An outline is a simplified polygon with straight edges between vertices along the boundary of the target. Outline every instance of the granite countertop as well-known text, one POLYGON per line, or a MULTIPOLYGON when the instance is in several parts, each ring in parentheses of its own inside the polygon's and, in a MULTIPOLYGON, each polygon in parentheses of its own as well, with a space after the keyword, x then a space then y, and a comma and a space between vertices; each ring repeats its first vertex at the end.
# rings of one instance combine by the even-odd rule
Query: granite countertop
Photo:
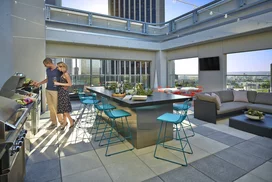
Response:
POLYGON ((103 87, 87 87, 88 90, 92 92, 96 93, 108 98, 112 98, 114 101, 127 107, 134 107, 149 106, 161 104, 165 104, 178 102, 182 102, 188 99, 191 99, 191 97, 164 93, 158 92, 153 92, 153 95, 146 98, 148 99, 144 101, 140 101, 126 100, 120 97, 113 97, 112 94, 113 92, 110 90, 108 90, 103 87))

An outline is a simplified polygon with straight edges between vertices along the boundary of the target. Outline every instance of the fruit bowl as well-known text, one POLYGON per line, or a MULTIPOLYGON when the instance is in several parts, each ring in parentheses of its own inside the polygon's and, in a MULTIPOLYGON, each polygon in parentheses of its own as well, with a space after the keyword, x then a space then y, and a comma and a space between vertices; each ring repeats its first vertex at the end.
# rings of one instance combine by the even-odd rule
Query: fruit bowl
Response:
POLYGON ((250 119, 255 120, 263 120, 265 118, 265 114, 263 112, 251 109, 249 109, 249 110, 245 112, 245 116, 250 119))
POLYGON ((264 116, 261 117, 261 118, 258 116, 254 116, 246 114, 245 115, 246 117, 253 120, 262 120, 266 117, 264 116))

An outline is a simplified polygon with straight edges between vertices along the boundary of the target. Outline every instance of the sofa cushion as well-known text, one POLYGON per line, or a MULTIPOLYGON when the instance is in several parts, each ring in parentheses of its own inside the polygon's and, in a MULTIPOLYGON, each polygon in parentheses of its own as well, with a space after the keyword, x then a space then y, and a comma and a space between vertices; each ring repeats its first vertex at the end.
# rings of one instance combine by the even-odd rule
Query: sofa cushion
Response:
POLYGON ((247 91, 247 97, 249 102, 254 103, 255 101, 255 100, 257 93, 256 91, 247 91))
POLYGON ((217 110, 220 109, 220 106, 215 97, 206 95, 201 93, 197 94, 196 93, 196 98, 200 100, 211 102, 215 103, 216 105, 217 110))
POLYGON ((272 105, 260 104, 251 104, 247 106, 247 109, 251 109, 249 108, 256 110, 266 113, 268 113, 272 114, 272 105))
POLYGON ((223 114, 232 112, 241 110, 246 109, 248 105, 250 105, 249 103, 243 102, 224 102, 226 103, 222 103, 222 105, 218 111, 217 109, 217 114, 223 114))
POLYGON ((213 93, 211 93, 211 96, 216 98, 216 100, 219 106, 223 105, 221 103, 221 102, 220 98, 217 94, 213 93))
POLYGON ((257 93, 255 101, 256 104, 265 104, 272 105, 272 93, 257 93))
POLYGON ((232 101, 237 102, 248 102, 247 93, 246 91, 233 91, 234 100, 232 101))
POLYGON ((220 91, 218 92, 219 94, 220 99, 222 103, 227 102, 232 102, 234 98, 233 93, 233 91, 231 90, 223 90, 225 91, 220 91))

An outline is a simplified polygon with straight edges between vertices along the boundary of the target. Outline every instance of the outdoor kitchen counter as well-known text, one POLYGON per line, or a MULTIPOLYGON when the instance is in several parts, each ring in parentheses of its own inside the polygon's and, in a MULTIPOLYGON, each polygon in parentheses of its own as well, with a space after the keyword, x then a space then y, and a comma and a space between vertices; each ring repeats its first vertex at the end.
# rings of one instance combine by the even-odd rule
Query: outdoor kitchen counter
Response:
MULTIPOLYGON (((134 147, 138 149, 153 145, 155 146, 158 135, 160 124, 161 123, 157 121, 157 117, 165 113, 173 113, 173 103, 183 102, 191 97, 164 93, 157 92, 153 92, 153 96, 148 96, 146 101, 141 101, 123 100, 123 98, 117 97, 113 97, 112 94, 113 92, 102 87, 86 87, 91 92, 97 94, 97 98, 100 100, 101 96, 106 97, 109 101, 109 102, 117 107, 117 109, 122 109, 132 114, 128 119, 129 124, 132 130, 133 141, 128 141, 135 146, 134 147)), ((173 135, 173 126, 168 124, 166 129, 167 133, 170 136, 169 141, 173 135)))

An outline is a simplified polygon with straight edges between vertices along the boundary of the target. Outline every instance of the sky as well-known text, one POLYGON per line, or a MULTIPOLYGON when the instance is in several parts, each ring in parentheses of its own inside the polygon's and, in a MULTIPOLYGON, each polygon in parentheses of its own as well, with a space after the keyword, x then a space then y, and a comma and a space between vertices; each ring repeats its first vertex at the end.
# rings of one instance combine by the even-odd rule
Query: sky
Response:
MULTIPOLYGON (((227 72, 244 72, 255 71, 253 72, 260 71, 269 71, 270 67, 270 64, 272 64, 272 50, 253 51, 253 52, 231 54, 227 55, 227 72)), ((204 5, 212 1, 213 0, 181 0, 184 2, 180 2, 177 0, 165 0, 165 21, 168 21, 181 15, 193 10, 197 7, 204 5)), ((108 0, 62 0, 62 6, 94 12, 102 14, 108 14, 108 0)), ((198 58, 189 58, 191 59, 175 60, 176 68, 176 74, 198 74, 198 58), (183 64, 189 62, 190 64, 183 64), (185 67, 184 65, 189 65, 185 67)))

